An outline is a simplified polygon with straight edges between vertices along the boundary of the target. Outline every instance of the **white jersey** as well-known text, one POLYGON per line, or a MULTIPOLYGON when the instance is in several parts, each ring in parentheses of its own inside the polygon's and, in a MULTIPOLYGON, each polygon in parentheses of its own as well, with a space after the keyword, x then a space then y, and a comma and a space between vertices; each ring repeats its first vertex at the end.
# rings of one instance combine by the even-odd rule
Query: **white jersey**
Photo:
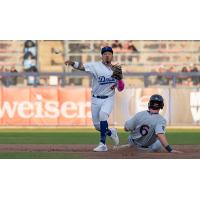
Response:
POLYGON ((125 126, 130 132, 131 130, 130 137, 135 141, 133 142, 139 146, 142 146, 147 147, 153 144, 157 140, 157 136, 155 136, 159 133, 161 133, 165 134, 166 120, 159 114, 153 114, 148 111, 143 111, 136 114, 136 115, 127 121, 126 120, 125 126))
POLYGON ((92 95, 97 96, 113 96, 115 93, 115 86, 117 86, 117 80, 111 77, 113 73, 112 69, 108 66, 105 65, 101 62, 93 62, 89 63, 83 64, 86 72, 90 73, 92 76, 92 95))

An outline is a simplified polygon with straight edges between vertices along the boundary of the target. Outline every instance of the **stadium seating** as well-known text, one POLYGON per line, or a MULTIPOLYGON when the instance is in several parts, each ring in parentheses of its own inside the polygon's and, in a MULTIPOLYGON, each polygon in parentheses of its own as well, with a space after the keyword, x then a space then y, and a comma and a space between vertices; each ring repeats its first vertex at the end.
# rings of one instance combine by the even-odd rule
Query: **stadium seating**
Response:
POLYGON ((22 70, 23 54, 23 48, 24 41, 19 41, 21 40, 16 41, 10 40, 1 40, 0 43, 0 66, 2 66, 9 67, 14 66, 20 71, 22 70))
MULTIPOLYGON (((39 40, 36 47, 37 49, 37 69, 41 72, 56 72, 71 71, 71 68, 66 68, 63 62, 67 59, 71 59, 84 62, 96 61, 101 60, 100 50, 102 46, 108 45, 113 46, 114 54, 114 62, 123 64, 123 72, 147 72, 158 71, 160 67, 164 67, 167 71, 173 65, 176 71, 181 71, 183 65, 189 66, 196 64, 198 69, 200 65, 200 41, 177 41, 157 40, 152 41, 146 40, 140 41, 134 40, 130 41, 118 40, 120 41, 108 40, 72 40, 68 41, 58 40, 39 40), (62 53, 55 54, 55 49, 59 49, 62 53)), ((7 41, 0 41, 0 67, 3 66, 8 67, 15 66, 18 72, 24 71, 24 47, 25 41, 15 41, 9 40, 7 41)), ((86 79, 74 81, 75 84, 82 84, 87 86, 90 83, 86 79)), ((136 81, 141 82, 141 79, 136 81)))

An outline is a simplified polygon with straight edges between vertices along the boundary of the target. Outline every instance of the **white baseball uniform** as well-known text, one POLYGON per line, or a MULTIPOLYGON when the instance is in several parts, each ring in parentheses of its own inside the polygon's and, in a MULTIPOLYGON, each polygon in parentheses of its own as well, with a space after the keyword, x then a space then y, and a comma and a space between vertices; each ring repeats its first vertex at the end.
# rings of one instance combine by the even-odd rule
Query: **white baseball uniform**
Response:
POLYGON ((130 144, 138 148, 150 151, 160 151, 162 146, 156 135, 159 133, 161 133, 165 134, 166 121, 159 113, 155 114, 153 114, 148 111, 141 111, 143 112, 138 112, 137 114, 127 121, 125 123, 125 128, 129 130, 130 134, 128 138, 129 144, 130 144))
POLYGON ((84 64, 85 71, 91 74, 92 78, 92 98, 91 103, 92 117, 93 123, 96 129, 100 131, 100 121, 104 121, 107 120, 112 110, 114 102, 115 87, 117 86, 117 80, 111 77, 113 73, 112 69, 108 66, 105 65, 101 62, 90 62, 92 63, 88 63, 84 64))

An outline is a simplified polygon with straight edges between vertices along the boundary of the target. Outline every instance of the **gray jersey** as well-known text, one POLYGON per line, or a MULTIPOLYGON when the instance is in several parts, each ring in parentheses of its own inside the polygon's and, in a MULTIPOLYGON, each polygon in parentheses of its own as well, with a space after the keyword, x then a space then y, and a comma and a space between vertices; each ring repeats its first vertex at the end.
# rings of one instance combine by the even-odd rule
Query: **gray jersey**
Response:
POLYGON ((84 64, 85 71, 91 74, 92 76, 92 95, 99 96, 113 96, 115 92, 114 87, 117 86, 117 80, 111 77, 113 73, 112 69, 108 66, 106 66, 101 62, 94 62, 92 63, 88 63, 84 64))
POLYGON ((165 134, 166 120, 159 114, 153 114, 148 111, 143 111, 136 114, 136 115, 127 121, 126 120, 125 127, 131 132, 130 134, 131 138, 135 141, 133 142, 139 146, 142 146, 147 147, 151 145, 157 140, 157 136, 155 136, 159 133, 161 133, 165 134))

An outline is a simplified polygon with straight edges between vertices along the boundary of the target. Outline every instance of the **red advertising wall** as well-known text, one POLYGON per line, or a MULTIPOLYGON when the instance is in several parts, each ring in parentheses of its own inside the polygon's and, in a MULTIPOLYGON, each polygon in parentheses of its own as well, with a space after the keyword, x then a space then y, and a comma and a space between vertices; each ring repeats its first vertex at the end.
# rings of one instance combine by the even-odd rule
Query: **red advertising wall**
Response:
POLYGON ((92 125, 91 114, 90 93, 90 89, 87 88, 68 87, 64 88, 1 88, 0 93, 0 124, 3 125, 92 125))

